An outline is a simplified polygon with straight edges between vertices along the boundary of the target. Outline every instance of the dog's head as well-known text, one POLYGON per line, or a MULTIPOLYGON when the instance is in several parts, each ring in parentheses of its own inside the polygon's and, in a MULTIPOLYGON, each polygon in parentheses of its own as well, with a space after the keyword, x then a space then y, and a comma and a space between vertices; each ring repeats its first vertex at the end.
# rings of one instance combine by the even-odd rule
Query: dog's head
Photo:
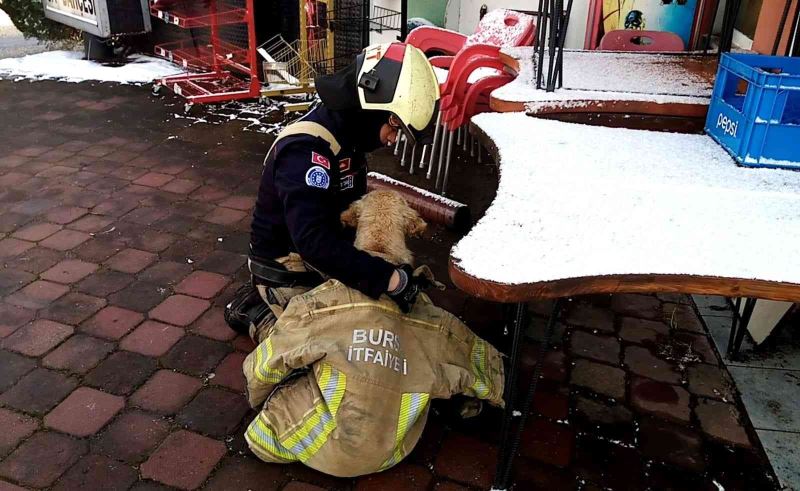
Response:
POLYGON ((417 212, 411 208, 402 196, 395 191, 383 190, 371 191, 359 200, 352 203, 349 208, 340 215, 343 225, 357 228, 356 247, 395 264, 412 263, 413 258, 405 243, 405 237, 410 236, 420 237, 427 227, 426 222, 420 218, 417 212))

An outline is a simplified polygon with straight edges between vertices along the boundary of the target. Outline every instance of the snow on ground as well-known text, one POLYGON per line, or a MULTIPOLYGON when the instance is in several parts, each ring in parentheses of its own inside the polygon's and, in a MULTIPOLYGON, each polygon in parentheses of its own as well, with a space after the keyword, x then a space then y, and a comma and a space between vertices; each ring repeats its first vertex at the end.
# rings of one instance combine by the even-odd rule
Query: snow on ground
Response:
POLYGON ((142 55, 133 55, 128 58, 129 62, 120 66, 99 63, 82 59, 83 53, 75 51, 51 51, 17 58, 10 58, 0 59, 0 77, 12 78, 16 80, 30 79, 35 80, 58 80, 70 82, 81 82, 89 80, 94 80, 104 82, 116 82, 126 84, 138 84, 149 83, 158 78, 181 73, 181 69, 168 61, 142 55))
POLYGON ((471 120, 498 146, 500 179, 496 198, 488 211, 467 236, 456 245, 452 254, 464 271, 477 277, 511 285, 581 277, 623 274, 689 274, 800 283, 800 258, 796 251, 800 238, 800 171, 742 168, 707 135, 678 134, 581 125, 533 118, 520 113, 484 113, 471 120))

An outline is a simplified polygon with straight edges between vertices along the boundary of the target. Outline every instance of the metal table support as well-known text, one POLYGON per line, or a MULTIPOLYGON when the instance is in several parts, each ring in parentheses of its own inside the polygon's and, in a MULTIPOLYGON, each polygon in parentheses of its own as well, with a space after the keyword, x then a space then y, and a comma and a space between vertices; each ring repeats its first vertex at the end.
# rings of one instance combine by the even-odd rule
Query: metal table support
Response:
POLYGON ((532 408, 538 381, 540 377, 545 356, 549 347, 555 324, 559 316, 561 308, 561 299, 556 299, 551 312, 539 350, 527 393, 519 414, 515 416, 515 403, 517 388, 517 377, 519 369, 522 338, 522 333, 527 323, 527 306, 524 302, 516 304, 514 311, 513 329, 509 371, 507 377, 504 397, 505 401, 505 407, 501 433, 501 441, 493 490, 503 490, 508 489, 514 459, 517 453, 526 421, 532 408), (515 418, 519 420, 512 431, 515 418))
POLYGON ((741 307, 742 298, 737 298, 734 303, 732 324, 726 352, 727 356, 730 360, 734 360, 738 357, 742 343, 750 321, 757 299, 753 298, 746 298, 743 311, 741 307))

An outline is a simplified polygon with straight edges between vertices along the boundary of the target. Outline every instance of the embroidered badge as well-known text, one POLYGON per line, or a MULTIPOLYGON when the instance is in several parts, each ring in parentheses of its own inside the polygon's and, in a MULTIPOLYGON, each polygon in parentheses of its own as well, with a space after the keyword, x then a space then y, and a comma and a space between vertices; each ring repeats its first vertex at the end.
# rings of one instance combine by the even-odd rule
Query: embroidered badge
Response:
POLYGON ((330 183, 330 179, 327 173, 322 167, 318 166, 314 166, 309 168, 306 174, 305 179, 308 186, 315 187, 323 189, 328 189, 330 183))
POLYGON ((324 156, 312 151, 312 156, 311 160, 313 164, 320 165, 326 169, 330 169, 330 162, 328 158, 324 156))
POLYGON ((354 187, 354 177, 353 175, 350 175, 346 176, 340 180, 340 188, 341 190, 345 190, 350 189, 354 187))
POLYGON ((340 172, 345 172, 350 170, 351 164, 351 158, 347 158, 339 160, 339 168, 340 172))

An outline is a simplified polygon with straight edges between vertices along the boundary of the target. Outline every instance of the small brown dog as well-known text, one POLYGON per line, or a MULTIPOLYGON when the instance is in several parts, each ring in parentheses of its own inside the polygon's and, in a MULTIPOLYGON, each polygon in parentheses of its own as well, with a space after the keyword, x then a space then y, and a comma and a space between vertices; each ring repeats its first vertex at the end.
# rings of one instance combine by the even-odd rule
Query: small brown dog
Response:
POLYGON ((344 225, 356 228, 355 247, 374 256, 380 257, 395 265, 408 264, 413 264, 413 255, 406 245, 406 236, 420 237, 427 227, 426 222, 420 218, 417 212, 409 206, 405 199, 399 194, 393 191, 377 190, 368 193, 358 200, 352 203, 349 208, 341 214, 341 220, 344 225))

